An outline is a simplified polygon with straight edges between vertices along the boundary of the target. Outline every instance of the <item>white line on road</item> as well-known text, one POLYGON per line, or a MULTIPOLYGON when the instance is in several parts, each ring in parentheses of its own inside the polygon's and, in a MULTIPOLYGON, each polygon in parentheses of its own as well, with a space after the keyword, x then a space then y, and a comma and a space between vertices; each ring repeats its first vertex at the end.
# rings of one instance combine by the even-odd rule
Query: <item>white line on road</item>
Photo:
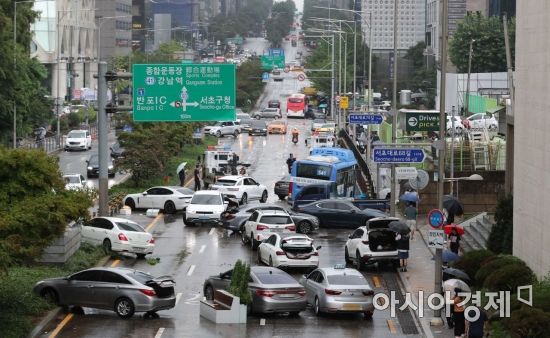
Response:
POLYGON ((199 251, 199 254, 202 254, 206 248, 206 245, 202 245, 199 251))
POLYGON ((177 305, 182 295, 182 293, 177 293, 176 298, 175 306, 176 305, 177 305))
POLYGON ((155 338, 160 338, 162 335, 165 329, 166 328, 161 328, 163 327, 159 328, 155 336, 155 338))
POLYGON ((188 271, 187 276, 192 276, 190 275, 194 272, 195 268, 195 265, 191 265, 191 266, 188 271))
POLYGON ((265 326, 266 320, 265 318, 261 318, 260 322, 260 326, 265 326))
POLYGON ((213 234, 215 230, 215 228, 211 228, 210 233, 209 231, 209 235, 213 235, 213 234))

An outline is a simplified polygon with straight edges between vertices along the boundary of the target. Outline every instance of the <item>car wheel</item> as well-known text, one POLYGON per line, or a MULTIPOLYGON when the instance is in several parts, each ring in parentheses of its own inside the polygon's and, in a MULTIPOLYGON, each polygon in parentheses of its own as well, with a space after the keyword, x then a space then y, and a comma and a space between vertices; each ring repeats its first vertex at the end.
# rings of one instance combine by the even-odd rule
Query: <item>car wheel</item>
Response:
POLYGON ((263 191, 262 196, 260 200, 261 203, 266 203, 268 197, 268 193, 265 189, 264 192, 263 191))
POLYGON ((298 229, 299 233, 306 234, 307 234, 311 233, 312 229, 312 228, 311 224, 307 221, 300 221, 298 225, 298 229))
POLYGON ((214 291, 211 285, 207 285, 204 290, 204 297, 208 300, 213 300, 214 296, 214 291))
POLYGON ((352 262, 349 256, 348 250, 346 246, 345 251, 345 262, 351 264, 352 262))
POLYGON ((273 261, 271 255, 269 258, 269 266, 272 267, 273 267, 273 261))
POLYGON ((260 115, 256 115, 255 118, 258 120, 260 120, 261 116, 260 115))
POLYGON ((241 233, 241 240, 243 244, 248 244, 249 240, 246 235, 246 234, 244 230, 242 230, 241 233))
POLYGON ((247 193, 243 193, 242 197, 241 198, 241 204, 243 205, 247 204, 247 193))
POLYGON ((111 241, 109 239, 105 239, 103 242, 102 246, 104 251, 106 254, 110 254, 112 249, 111 241))
POLYGON ((322 312, 320 308, 319 300, 316 296, 315 298, 314 305, 314 312, 316 316, 321 316, 322 314, 322 312))
POLYGON ((139 253, 135 255, 138 257, 136 258, 140 259, 144 259, 146 255, 147 254, 139 253))
POLYGON ((118 299, 115 303, 114 310, 117 314, 120 317, 124 319, 128 319, 132 317, 135 311, 135 307, 133 302, 128 298, 124 297, 118 299))
POLYGON ((41 291, 41 296, 48 302, 57 305, 59 304, 59 298, 57 292, 52 288, 48 288, 50 287, 46 288, 41 291))
POLYGON ((289 312, 289 316, 292 317, 298 317, 299 315, 299 311, 291 311, 293 312, 289 312))
POLYGON ((281 200, 285 200, 286 196, 287 195, 278 195, 278 198, 281 200))
POLYGON ((239 131, 237 130, 235 130, 233 134, 235 138, 237 138, 239 134, 239 131))
POLYGON ((131 198, 130 198, 126 200, 125 203, 126 206, 131 207, 129 208, 133 211, 136 208, 135 203, 135 201, 131 198))
POLYGON ((164 206, 164 211, 168 214, 172 214, 176 212, 176 208, 174 203, 171 201, 167 201, 164 206))
POLYGON ((360 255, 359 251, 357 251, 356 254, 356 266, 358 271, 364 270, 365 266, 364 262, 363 261, 361 256, 360 255))
POLYGON ((221 137, 221 131, 217 131, 216 134, 216 135, 218 138, 221 137))
POLYGON ((365 319, 372 319, 373 315, 373 312, 371 311, 368 311, 364 312, 364 315, 365 319))

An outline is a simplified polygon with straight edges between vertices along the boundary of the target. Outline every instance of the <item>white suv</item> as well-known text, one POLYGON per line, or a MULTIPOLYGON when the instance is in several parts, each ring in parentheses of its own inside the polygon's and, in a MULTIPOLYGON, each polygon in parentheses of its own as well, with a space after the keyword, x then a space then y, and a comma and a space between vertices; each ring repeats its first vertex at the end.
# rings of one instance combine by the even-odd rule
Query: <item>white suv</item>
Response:
POLYGON ((87 130, 73 130, 68 133, 66 139, 64 149, 67 150, 74 150, 72 149, 80 150, 84 150, 91 149, 91 144, 92 142, 90 132, 87 130))
POLYGON ((218 179, 215 184, 211 186, 211 190, 217 190, 221 192, 226 196, 234 198, 239 200, 241 204, 245 204, 250 200, 258 200, 262 203, 266 202, 268 197, 268 193, 265 186, 256 182, 255 180, 250 177, 244 176, 225 176, 218 179))
POLYGON ((250 242, 252 250, 256 250, 262 241, 274 233, 281 234, 296 234, 296 227, 291 217, 287 212, 278 210, 255 210, 252 214, 244 226, 244 231, 241 233, 243 244, 250 242))
POLYGON ((218 122, 213 126, 211 126, 205 127, 205 133, 207 132, 211 135, 215 136, 220 137, 224 135, 233 135, 236 137, 239 135, 240 131, 240 126, 238 122, 234 121, 227 121, 223 122, 218 122))
POLYGON ((346 263, 355 263, 358 270, 364 269, 366 265, 372 263, 380 261, 393 261, 393 263, 398 265, 398 255, 396 239, 396 233, 388 228, 388 224, 393 221, 399 221, 399 218, 386 217, 382 218, 380 217, 369 220, 366 225, 358 228, 349 236, 345 246, 345 257, 346 263))
POLYGON ((188 206, 186 207, 183 222, 188 226, 207 223, 205 224, 222 225, 221 215, 226 209, 226 204, 221 193, 219 191, 205 190, 200 191, 196 191, 193 196, 188 206))

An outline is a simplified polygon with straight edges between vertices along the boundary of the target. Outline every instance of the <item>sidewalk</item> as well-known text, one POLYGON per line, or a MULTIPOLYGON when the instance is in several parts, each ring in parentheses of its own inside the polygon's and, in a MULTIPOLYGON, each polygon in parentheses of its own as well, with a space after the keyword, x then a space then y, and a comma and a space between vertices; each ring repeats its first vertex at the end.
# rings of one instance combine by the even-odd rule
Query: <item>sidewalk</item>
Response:
MULTIPOLYGON (((441 326, 430 326, 430 321, 433 317, 433 312, 428 306, 427 298, 434 290, 435 263, 432 259, 434 253, 433 249, 428 248, 426 240, 427 235, 427 231, 430 227, 425 220, 425 215, 418 216, 418 230, 414 235, 414 240, 410 240, 410 248, 407 272, 398 272, 400 278, 405 287, 406 292, 411 293, 414 304, 418 304, 418 299, 419 291, 424 291, 424 314, 420 319, 418 311, 413 311, 420 323, 426 337, 440 337, 449 338, 454 337, 454 332, 446 326, 445 318, 443 318, 445 325, 441 326)), ((404 219, 397 210, 397 217, 404 219)))

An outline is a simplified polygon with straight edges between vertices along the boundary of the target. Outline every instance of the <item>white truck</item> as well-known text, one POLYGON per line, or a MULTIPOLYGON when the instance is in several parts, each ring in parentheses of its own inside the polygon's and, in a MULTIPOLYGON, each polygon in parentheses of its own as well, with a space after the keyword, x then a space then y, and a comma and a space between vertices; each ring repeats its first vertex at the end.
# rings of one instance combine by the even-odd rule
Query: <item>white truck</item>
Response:
POLYGON ((238 175, 237 165, 245 167, 251 166, 248 164, 240 163, 238 155, 232 151, 230 147, 218 146, 209 146, 202 156, 202 161, 203 165, 202 170, 203 174, 202 176, 205 187, 207 187, 216 182, 219 177, 230 175, 238 175))

